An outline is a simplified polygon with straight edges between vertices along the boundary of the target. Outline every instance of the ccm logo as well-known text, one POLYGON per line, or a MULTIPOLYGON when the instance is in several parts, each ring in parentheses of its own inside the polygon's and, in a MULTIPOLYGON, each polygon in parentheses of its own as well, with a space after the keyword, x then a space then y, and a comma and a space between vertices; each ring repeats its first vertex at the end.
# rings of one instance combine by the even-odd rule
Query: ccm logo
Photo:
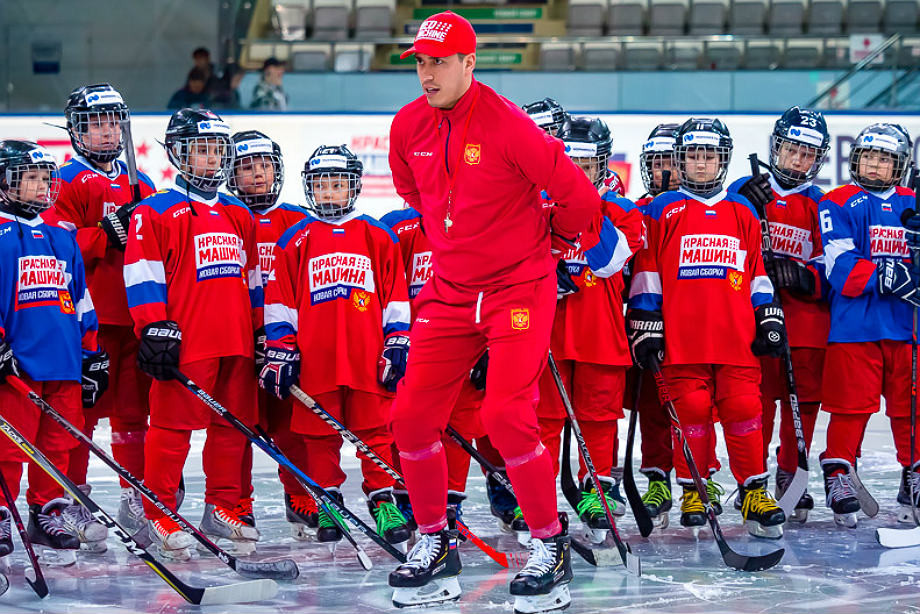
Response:
POLYGON ((181 331, 167 328, 152 328, 147 330, 147 336, 165 338, 169 338, 177 340, 181 340, 181 331))
POLYGON ((412 152, 415 157, 431 157, 433 156, 433 152, 421 151, 412 152))

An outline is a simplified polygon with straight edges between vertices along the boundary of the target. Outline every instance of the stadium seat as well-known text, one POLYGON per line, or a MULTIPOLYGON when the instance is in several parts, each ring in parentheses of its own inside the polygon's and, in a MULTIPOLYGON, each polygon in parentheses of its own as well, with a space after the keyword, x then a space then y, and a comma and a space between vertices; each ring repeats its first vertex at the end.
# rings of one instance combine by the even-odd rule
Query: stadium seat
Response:
POLYGON ((749 41, 745 49, 744 60, 744 64, 745 68, 759 70, 775 69, 779 64, 781 57, 780 49, 774 41, 766 40, 749 41))
POLYGON ((806 0, 773 0, 768 20, 768 33, 772 35, 797 35, 802 34, 806 0))
POLYGON ((666 52, 666 68, 673 70, 697 70, 700 66, 700 61, 702 53, 702 43, 694 41, 679 41, 669 42, 666 52))
POLYGON ((825 45, 823 55, 823 60, 824 68, 832 69, 837 68, 849 68, 851 64, 849 57, 849 38, 830 38, 825 40, 825 45))
POLYGON ((621 45, 618 43, 585 43, 583 47, 583 66, 586 71, 612 71, 616 69, 619 63, 621 54, 621 45))
POLYGON ((764 33, 764 25, 767 13, 767 0, 735 0, 731 3, 728 34, 741 35, 760 35, 764 33))
POLYGON ((728 0, 693 0, 690 8, 688 32, 692 35, 705 35, 722 34, 725 30, 726 19, 728 11, 728 0))
POLYGON ((303 40, 306 36, 306 26, 310 11, 310 0, 272 0, 272 21, 282 40, 303 40))
POLYGON ((393 28, 393 17, 395 13, 396 4, 395 0, 355 0, 355 38, 361 39, 376 38, 384 38, 392 36, 393 28))
POLYGON ((290 70, 296 72, 321 72, 329 70, 329 66, 331 54, 331 45, 323 43, 296 43, 291 46, 291 52, 289 64, 290 70))
POLYGON ((782 67, 788 69, 816 69, 821 67, 821 42, 813 39, 804 39, 800 40, 788 40, 782 63, 782 67))
POLYGON ((889 35, 895 33, 912 34, 917 31, 918 12, 918 0, 887 0, 884 8, 882 29, 884 33, 889 35))
POLYGON ((617 36, 641 35, 644 29, 647 0, 610 0, 607 18, 607 34, 617 36))
POLYGON ((567 72, 575 70, 575 46, 569 43, 543 43, 540 48, 539 61, 540 69, 544 71, 557 72, 567 72))
POLYGON ((313 23, 313 29, 312 38, 324 40, 342 40, 348 38, 349 16, 351 5, 350 0, 314 0, 313 23))
POLYGON ((842 31, 844 7, 842 0, 811 0, 808 12, 807 25, 807 33, 815 35, 839 35, 842 31))
POLYGON ((904 68, 911 68, 920 65, 920 38, 906 38, 902 40, 899 50, 897 62, 899 67, 904 68))
POLYGON ((607 11, 607 0, 568 0, 567 34, 571 36, 599 36, 603 34, 603 29, 607 11))
POLYGON ((847 32, 858 34, 879 32, 881 19, 883 13, 881 0, 850 0, 847 9, 847 32))
POLYGON ((334 53, 333 70, 336 72, 369 72, 374 54, 374 44, 348 43, 341 43, 334 46, 334 53))
POLYGON ((709 68, 717 70, 734 70, 739 68, 741 64, 742 52, 740 45, 733 42, 727 42, 715 41, 706 43, 703 60, 704 68, 709 68))
POLYGON ((688 9, 688 0, 650 0, 649 13, 649 27, 648 34, 652 36, 671 36, 684 34, 688 9))
POLYGON ((622 59, 623 60, 622 67, 625 70, 657 70, 661 67, 662 61, 662 51, 660 43, 650 42, 635 42, 625 44, 622 59))

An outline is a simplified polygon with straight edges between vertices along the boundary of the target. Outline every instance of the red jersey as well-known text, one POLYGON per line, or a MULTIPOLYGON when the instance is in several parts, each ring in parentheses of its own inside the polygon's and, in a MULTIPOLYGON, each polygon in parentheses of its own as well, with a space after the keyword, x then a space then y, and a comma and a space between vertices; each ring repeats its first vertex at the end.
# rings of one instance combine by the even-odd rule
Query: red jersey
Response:
POLYGON ((432 276, 432 247, 421 227, 421 215, 414 209, 409 207, 405 209, 390 212, 382 217, 381 221, 395 233, 399 241, 399 246, 407 276, 408 294, 411 301, 414 321, 414 313, 415 299, 428 279, 432 276))
POLYGON ((426 236, 432 243, 434 273, 455 284, 479 287, 527 282, 551 274, 555 265, 550 250, 550 228, 565 237, 574 237, 584 230, 600 206, 600 198, 587 176, 566 156, 562 142, 546 134, 520 108, 476 80, 451 110, 431 108, 423 95, 399 110, 391 125, 389 161, 396 190, 423 217, 426 236), (540 206, 539 195, 542 188, 561 197, 549 223, 540 206))
MULTIPOLYGON (((63 226, 76 231, 76 238, 84 260, 89 288, 95 302, 96 311, 100 324, 128 326, 133 324, 128 308, 123 273, 125 253, 121 250, 110 246, 106 233, 97 225, 101 218, 132 201, 132 192, 128 179, 127 168, 123 162, 115 160, 111 175, 99 170, 82 157, 77 156, 64 163, 60 168, 62 181, 60 193, 54 207, 55 217, 64 222, 63 226)), ((154 184, 147 176, 139 171, 138 178, 141 196, 145 197, 155 192, 154 184)))
POLYGON ((263 211, 259 212, 253 211, 256 224, 256 237, 262 283, 264 288, 274 267, 274 247, 284 232, 308 215, 307 211, 300 207, 286 203, 278 203, 263 211))
POLYGON ((646 217, 648 232, 647 246, 635 257, 629 307, 662 312, 664 321, 665 355, 664 364, 711 364, 745 366, 760 366, 750 347, 755 335, 754 308, 772 302, 774 290, 763 266, 759 218, 749 201, 742 196, 724 191, 706 200, 680 189, 658 195, 648 207, 646 217))
POLYGON ((377 382, 377 363, 386 335, 409 329, 410 313, 405 274, 396 236, 380 222, 368 216, 353 213, 333 223, 308 216, 286 231, 275 246, 274 271, 266 287, 265 329, 268 340, 295 339, 303 358, 299 385, 311 395, 334 391, 340 386, 377 394, 390 394, 377 382))
POLYGON ((209 199, 187 190, 183 185, 159 192, 143 200, 133 214, 126 249, 124 275, 129 306, 137 334, 149 323, 162 320, 175 320, 182 332, 181 361, 188 362, 227 356, 253 357, 255 329, 262 325, 263 293, 256 244, 255 221, 249 209, 234 197, 220 193, 209 199))

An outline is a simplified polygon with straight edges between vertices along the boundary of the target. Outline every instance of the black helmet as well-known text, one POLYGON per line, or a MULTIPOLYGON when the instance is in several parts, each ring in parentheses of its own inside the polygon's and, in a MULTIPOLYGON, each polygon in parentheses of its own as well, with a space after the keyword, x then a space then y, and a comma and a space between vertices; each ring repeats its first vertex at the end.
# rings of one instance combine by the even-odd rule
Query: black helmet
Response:
POLYGON ((669 189, 671 185, 679 184, 677 173, 672 167, 674 149, 676 141, 676 134, 680 126, 675 123, 663 123, 655 127, 644 144, 640 156, 640 172, 646 191, 653 196, 657 195, 669 189), (671 172, 671 178, 667 187, 654 184, 654 173, 655 167, 661 168, 666 166, 671 172))
POLYGON ((691 192, 703 196, 709 195, 721 189, 727 174, 733 148, 732 139, 727 128, 719 119, 699 118, 690 118, 679 127, 675 137, 674 165, 682 186, 691 192), (687 167, 687 155, 691 153, 695 154, 701 150, 710 150, 717 155, 719 167, 715 175, 711 178, 703 180, 690 178, 687 167))
POLYGON ((307 203, 306 208, 322 219, 336 220, 352 212, 355 208, 355 202, 362 188, 363 164, 345 144, 338 146, 321 146, 316 149, 305 164, 302 174, 303 184, 307 203), (343 178, 347 181, 348 197, 347 202, 317 202, 316 188, 324 180, 331 182, 334 178, 343 178))
POLYGON ((59 193, 61 185, 58 167, 54 159, 48 151, 33 142, 11 139, 0 141, 0 209, 21 217, 32 218, 53 205, 59 193), (29 174, 38 172, 47 173, 47 177, 36 177, 29 174), (23 188, 28 188, 32 194, 23 194, 23 188))
POLYGON ((541 128, 551 135, 556 136, 559 129, 565 121, 567 114, 561 105, 553 99, 547 97, 542 100, 523 105, 522 108, 533 121, 541 128))
POLYGON ((230 127, 216 114, 208 110, 185 108, 177 111, 171 116, 166 132, 165 144, 169 160, 174 165, 189 184, 203 191, 216 191, 221 184, 225 183, 230 172, 233 156, 233 151, 230 140, 230 127), (214 173, 208 174, 208 169, 193 168, 187 161, 192 147, 207 144, 216 144, 218 148, 217 152, 221 163, 214 173))
POLYGON ((889 123, 876 123, 867 127, 860 132, 851 148, 849 158, 849 168, 851 177, 857 185, 871 191, 883 191, 901 183, 909 167, 912 155, 912 142, 908 133, 901 125, 889 123), (892 166, 890 177, 886 179, 861 175, 859 168, 862 158, 873 151, 878 152, 879 156, 876 161, 866 161, 871 166, 867 170, 871 173, 879 166, 890 161, 892 166))
POLYGON ((124 129, 130 119, 130 112, 121 95, 108 82, 80 87, 71 92, 65 110, 66 126, 74 150, 91 162, 105 165, 113 161, 121 154, 125 146, 124 129), (90 126, 96 124, 104 124, 115 128, 118 134, 107 133, 89 135, 90 126))
POLYGON ((232 192, 252 210, 259 211, 269 208, 277 202, 283 185, 284 177, 284 168, 280 146, 263 133, 254 130, 235 133, 231 138, 234 152, 234 161, 228 178, 227 185, 232 192), (273 170, 273 176, 265 191, 261 193, 255 193, 247 192, 240 184, 238 175, 242 172, 252 168, 254 162, 257 158, 264 162, 270 162, 273 170))
POLYGON ((608 163, 612 148, 612 140, 610 131, 606 124, 600 118, 586 117, 574 117, 568 116, 556 136, 564 142, 566 154, 572 159, 585 160, 593 160, 595 164, 595 169, 592 180, 596 188, 601 187, 607 174, 608 163))
POLYGON ((824 117, 820 112, 795 106, 785 111, 775 124, 771 139, 770 168, 778 183, 785 189, 790 189, 812 180, 816 177, 826 159, 830 144, 830 137, 824 117), (808 170, 800 171, 780 166, 780 162, 786 163, 790 156, 801 157, 813 160, 808 170))

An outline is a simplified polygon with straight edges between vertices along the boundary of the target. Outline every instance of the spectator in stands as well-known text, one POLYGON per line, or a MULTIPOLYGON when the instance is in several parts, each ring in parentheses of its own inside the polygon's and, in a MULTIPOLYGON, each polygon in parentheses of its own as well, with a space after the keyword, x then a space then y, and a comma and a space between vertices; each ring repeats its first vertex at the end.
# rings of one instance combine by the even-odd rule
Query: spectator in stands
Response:
POLYGON ((192 56, 194 67, 199 69, 205 74, 205 93, 209 94, 213 93, 218 86, 218 78, 214 69, 214 65, 211 61, 210 51, 204 47, 198 47, 193 51, 192 56))
POLYGON ((242 105, 238 88, 246 71, 233 62, 227 64, 220 79, 211 94, 211 109, 240 109, 242 105))
POLYGON ((206 108, 210 102, 210 97, 206 91, 207 75, 199 67, 194 67, 189 71, 185 86, 173 94, 168 103, 167 108, 171 109, 192 108, 206 108))
POLYGON ((285 69, 285 64, 274 57, 269 57, 263 64, 261 79, 254 90, 251 108, 255 110, 278 111, 283 111, 287 109, 288 97, 281 86, 285 69))

